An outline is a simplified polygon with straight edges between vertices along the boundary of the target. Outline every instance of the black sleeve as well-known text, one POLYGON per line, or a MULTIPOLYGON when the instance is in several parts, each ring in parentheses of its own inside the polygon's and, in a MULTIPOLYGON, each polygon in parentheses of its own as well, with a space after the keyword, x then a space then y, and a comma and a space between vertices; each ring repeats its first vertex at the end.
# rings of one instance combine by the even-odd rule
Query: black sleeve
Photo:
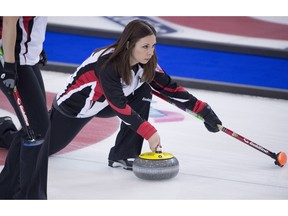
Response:
POLYGON ((145 120, 127 104, 127 100, 124 94, 121 82, 121 78, 120 76, 113 66, 114 65, 108 65, 105 70, 100 72, 99 75, 100 80, 103 92, 106 98, 106 99, 110 106, 121 120, 128 125, 131 129, 135 131, 145 139, 149 139, 152 134, 156 132, 156 130, 150 123, 145 120))
POLYGON ((169 96, 175 103, 179 103, 183 106, 184 106, 188 109, 193 110, 194 107, 197 100, 198 99, 191 94, 183 87, 178 85, 176 81, 175 81, 158 65, 156 69, 154 80, 150 83, 151 87, 164 95, 169 96))

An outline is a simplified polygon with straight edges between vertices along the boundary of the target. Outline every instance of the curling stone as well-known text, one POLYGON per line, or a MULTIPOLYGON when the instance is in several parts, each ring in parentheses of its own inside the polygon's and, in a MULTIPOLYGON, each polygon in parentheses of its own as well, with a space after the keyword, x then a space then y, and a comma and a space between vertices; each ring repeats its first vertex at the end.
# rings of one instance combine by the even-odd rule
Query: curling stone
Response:
POLYGON ((160 151, 155 151, 157 152, 148 152, 140 154, 134 161, 133 164, 133 172, 138 178, 146 180, 160 180, 169 179, 174 177, 178 174, 179 170, 179 163, 176 157, 169 153, 160 151))

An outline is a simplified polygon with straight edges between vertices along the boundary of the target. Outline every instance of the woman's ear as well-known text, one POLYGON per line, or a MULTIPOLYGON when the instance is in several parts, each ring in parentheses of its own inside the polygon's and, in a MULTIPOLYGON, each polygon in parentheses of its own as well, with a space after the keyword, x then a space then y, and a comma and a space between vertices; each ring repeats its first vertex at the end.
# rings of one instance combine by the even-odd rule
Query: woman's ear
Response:
POLYGON ((126 48, 127 49, 129 49, 129 41, 127 41, 126 48))

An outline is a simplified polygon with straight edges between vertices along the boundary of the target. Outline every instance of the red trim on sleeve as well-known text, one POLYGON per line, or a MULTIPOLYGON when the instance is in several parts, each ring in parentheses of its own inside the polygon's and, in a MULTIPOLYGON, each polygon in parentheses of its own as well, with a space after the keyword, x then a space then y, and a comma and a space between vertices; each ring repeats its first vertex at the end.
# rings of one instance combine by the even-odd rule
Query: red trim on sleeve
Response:
POLYGON ((137 130, 137 133, 143 137, 143 138, 147 140, 156 132, 158 131, 150 124, 150 123, 146 121, 147 122, 143 122, 139 127, 137 130))
POLYGON ((197 114, 202 111, 206 104, 207 103, 200 101, 202 100, 197 100, 194 106, 193 111, 194 112, 197 114))
POLYGON ((179 92, 186 92, 186 89, 184 87, 180 86, 179 86, 175 88, 170 88, 166 86, 166 87, 159 83, 155 81, 154 81, 156 84, 157 85, 164 90, 168 92, 174 93, 179 92))
POLYGON ((117 112, 124 115, 131 115, 132 111, 131 107, 128 105, 126 105, 124 109, 123 107, 122 109, 115 106, 109 101, 107 99, 106 97, 106 99, 111 107, 113 109, 117 112))

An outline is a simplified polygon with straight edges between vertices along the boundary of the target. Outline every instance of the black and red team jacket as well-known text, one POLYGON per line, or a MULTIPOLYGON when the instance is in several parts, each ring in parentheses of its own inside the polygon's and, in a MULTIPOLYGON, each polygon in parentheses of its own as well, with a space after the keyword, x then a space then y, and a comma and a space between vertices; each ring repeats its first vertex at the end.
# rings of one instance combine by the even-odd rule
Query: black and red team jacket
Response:
MULTIPOLYGON (((57 94, 53 106, 67 116, 78 118, 83 118, 95 116, 99 112, 107 106, 110 106, 121 120, 140 135, 147 140, 157 131, 149 122, 145 120, 127 104, 127 96, 134 94, 134 91, 140 87, 143 83, 141 79, 143 73, 143 69, 139 63, 137 71, 131 70, 131 74, 133 78, 130 85, 126 85, 122 80, 119 74, 112 65, 107 66, 106 69, 100 72, 100 68, 107 59, 113 50, 106 51, 104 55, 100 56, 103 50, 91 54, 91 56, 86 59, 68 79, 65 88, 57 94)), ((157 66, 154 79, 150 84, 151 87, 165 95, 170 97, 190 110, 195 110, 198 100, 186 90, 171 79, 169 75, 158 65, 157 66)))

